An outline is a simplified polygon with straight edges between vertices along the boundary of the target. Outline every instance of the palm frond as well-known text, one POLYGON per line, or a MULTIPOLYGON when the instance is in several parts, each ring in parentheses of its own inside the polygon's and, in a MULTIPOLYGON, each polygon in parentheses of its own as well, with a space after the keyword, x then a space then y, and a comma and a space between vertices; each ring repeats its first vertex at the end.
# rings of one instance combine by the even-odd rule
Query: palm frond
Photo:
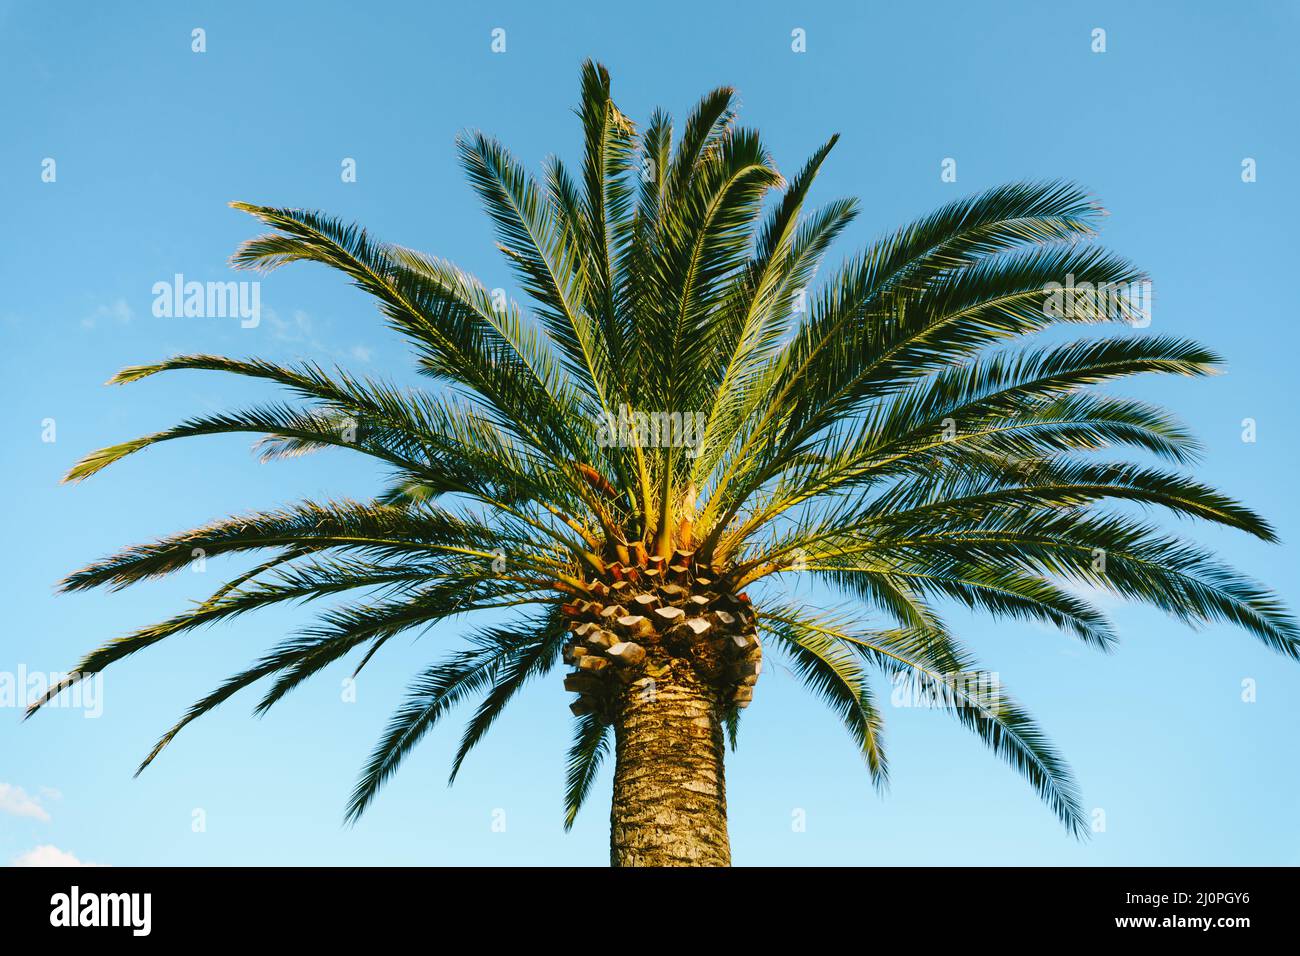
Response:
POLYGON ((575 718, 573 743, 568 755, 566 779, 564 827, 566 831, 571 829, 582 806, 590 794, 600 767, 609 750, 610 726, 595 714, 585 714, 575 718))

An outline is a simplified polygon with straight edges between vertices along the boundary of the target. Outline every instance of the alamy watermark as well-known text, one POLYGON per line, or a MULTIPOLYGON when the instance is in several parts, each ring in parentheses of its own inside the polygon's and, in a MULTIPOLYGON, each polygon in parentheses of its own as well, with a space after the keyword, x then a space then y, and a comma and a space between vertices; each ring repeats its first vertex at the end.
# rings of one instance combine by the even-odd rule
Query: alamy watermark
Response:
POLYGON ((0 708, 20 708, 24 710, 42 699, 50 689, 71 678, 79 678, 42 706, 49 709, 81 709, 85 718, 99 718, 103 711, 102 675, 98 673, 83 675, 53 672, 30 671, 20 664, 16 672, 0 671, 0 708))
POLYGON ((1065 283, 1049 282, 1044 287, 1043 313, 1052 318, 1102 316, 1121 319, 1134 328, 1145 328, 1151 324, 1152 301, 1152 286, 1149 279, 1127 283, 1107 283, 1075 282, 1074 274, 1067 274, 1065 283))
POLYGON ((598 417, 597 443, 603 448, 615 447, 668 448, 685 448, 691 458, 697 457, 703 449, 708 416, 702 412, 637 411, 623 405, 616 415, 610 411, 598 417))
POLYGON ((255 280, 227 281, 186 281, 183 274, 177 272, 171 282, 159 281, 152 286, 153 302, 152 313, 157 318, 240 318, 241 328, 256 328, 260 323, 260 282, 255 280))
POLYGON ((897 673, 892 679, 891 705, 901 708, 941 709, 948 710, 973 708, 988 713, 998 713, 1001 709, 1002 694, 999 673, 984 671, 961 671, 937 675, 927 680, 919 680, 909 672, 897 673))

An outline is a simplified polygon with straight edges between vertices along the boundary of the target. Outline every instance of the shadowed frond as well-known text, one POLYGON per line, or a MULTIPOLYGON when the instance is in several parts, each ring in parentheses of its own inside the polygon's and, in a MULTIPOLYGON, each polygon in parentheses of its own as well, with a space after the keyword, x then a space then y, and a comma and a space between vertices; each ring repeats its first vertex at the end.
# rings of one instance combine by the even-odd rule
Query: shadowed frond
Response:
POLYGON ((608 752, 611 733, 608 725, 595 715, 585 714, 576 718, 574 725, 574 739, 568 755, 566 780, 564 824, 566 831, 571 829, 582 806, 589 795, 600 767, 608 752))
POLYGON ((413 747, 452 706, 477 690, 490 685, 506 658, 535 639, 527 632, 503 629, 489 629, 473 636, 471 649, 456 653, 443 663, 432 666, 412 684, 405 703, 394 715, 357 782, 348 805, 347 820, 355 822, 413 747))
POLYGON ((980 737, 998 755, 1020 772, 1068 829, 1080 839, 1087 835, 1087 819, 1071 772, 1030 717, 1006 695, 996 674, 980 671, 946 634, 913 629, 873 632, 854 631, 848 622, 812 615, 798 609, 780 606, 768 609, 766 617, 777 627, 833 640, 855 649, 862 658, 878 666, 897 682, 905 682, 920 705, 944 708, 980 737))
POLYGON ((810 690, 825 701, 837 714, 864 758, 874 783, 883 788, 888 782, 888 770, 882 742, 883 720, 851 646, 825 633, 791 623, 791 619, 774 618, 768 631, 770 638, 790 656, 796 673, 810 690))

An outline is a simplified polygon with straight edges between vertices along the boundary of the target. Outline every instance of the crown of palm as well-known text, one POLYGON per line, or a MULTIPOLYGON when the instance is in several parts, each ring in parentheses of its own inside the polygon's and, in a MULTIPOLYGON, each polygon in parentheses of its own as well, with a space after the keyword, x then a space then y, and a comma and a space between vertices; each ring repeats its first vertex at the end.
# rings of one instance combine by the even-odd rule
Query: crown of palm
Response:
MULTIPOLYGON (((276 230, 241 246, 234 265, 267 270, 302 259, 331 265, 372 296, 440 389, 420 392, 322 367, 193 355, 121 371, 117 384, 176 369, 214 369, 283 385, 296 401, 191 419, 168 430, 89 454, 67 476, 76 481, 152 444, 198 434, 253 433, 266 460, 337 446, 375 458, 392 477, 374 500, 313 502, 231 518, 118 553, 67 577, 64 588, 122 587, 187 566, 195 557, 265 551, 268 560, 229 582, 196 608, 106 644, 83 659, 70 683, 171 635, 278 603, 360 591, 197 703, 158 743, 141 769, 187 724, 243 688, 266 680, 261 712, 319 670, 355 651, 359 672, 393 635, 482 608, 525 608, 518 623, 474 633, 465 647, 418 676, 359 779, 348 813, 356 818, 414 745, 458 701, 481 694, 452 771, 526 681, 553 668, 567 638, 561 607, 620 565, 687 545, 719 570, 733 593, 796 568, 842 592, 856 608, 822 614, 757 589, 754 605, 763 638, 841 718, 879 784, 887 779, 879 705, 866 678, 875 669, 938 693, 955 715, 1022 772, 1067 826, 1078 832, 1084 822, 1071 774, 1032 721, 998 686, 974 699, 950 677, 979 671, 935 610, 944 598, 997 615, 1041 620, 1104 650, 1116 635, 1072 581, 1152 604, 1188 622, 1232 621, 1287 656, 1300 657, 1298 630, 1276 598, 1200 549, 1108 504, 1137 501, 1274 539, 1260 516, 1173 469, 1097 459, 1096 451, 1133 448, 1177 466, 1196 460, 1197 442, 1163 409, 1093 389, 1139 372, 1209 375, 1219 360, 1199 344, 1142 331, 1039 346, 1015 341, 1053 325, 1131 322, 1126 299, 1078 296, 1065 310, 1044 309, 1045 285, 1066 278, 1105 289, 1145 279, 1135 267, 1089 242, 1100 209, 1070 184, 1012 184, 951 204, 875 243, 807 291, 825 251, 857 214, 852 199, 805 210, 809 188, 836 140, 827 141, 789 182, 779 174, 756 132, 735 125, 731 89, 710 92, 693 111, 675 144, 671 121, 658 111, 640 132, 612 103, 605 69, 588 63, 581 74, 582 167, 574 174, 554 158, 536 182, 495 141, 475 132, 459 139, 464 164, 530 303, 527 315, 445 261, 373 240, 364 230, 315 213, 234 203, 276 230), (703 440, 691 448, 606 440, 601 427, 632 410, 699 415, 703 440)), ((568 823, 587 794, 609 740, 603 720, 579 715, 569 760, 568 823)))

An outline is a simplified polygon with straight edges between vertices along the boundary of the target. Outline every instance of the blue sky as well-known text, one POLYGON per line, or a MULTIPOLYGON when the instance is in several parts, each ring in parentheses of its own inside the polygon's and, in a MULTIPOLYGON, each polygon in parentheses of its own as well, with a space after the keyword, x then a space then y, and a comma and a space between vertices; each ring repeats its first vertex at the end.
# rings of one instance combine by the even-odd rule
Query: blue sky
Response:
MULTIPOLYGON (((360 294, 320 268, 287 268, 262 282, 262 323, 153 316, 156 281, 232 279, 225 259, 256 224, 224 205, 232 199, 316 208, 365 223, 377 236, 450 258, 494 286, 514 289, 453 152, 456 131, 478 127, 500 137, 533 168, 550 152, 574 156, 578 64, 592 55, 609 65, 621 108, 639 120, 660 104, 681 118, 700 93, 725 82, 740 89, 744 122, 762 129, 783 169, 793 169, 833 131, 844 135, 819 179, 817 199, 860 196, 864 211, 831 260, 947 200, 1011 179, 1065 177, 1086 184, 1110 210, 1103 241, 1151 271, 1155 290, 1152 331, 1200 338, 1228 358, 1229 373, 1207 381, 1136 381, 1124 391, 1170 404, 1200 433, 1209 453, 1197 472, 1272 518, 1285 543, 1273 547, 1227 532, 1189 529, 1239 567, 1294 599, 1300 514, 1296 499, 1294 263, 1300 144, 1294 117, 1297 7, 1289 3, 570 4, 550 15, 538 4, 129 4, 0 3, 0 193, 5 211, 0 364, 6 501, 0 675, 65 670, 94 644, 170 614, 213 590, 227 564, 115 593, 54 594, 53 583, 70 570, 115 549, 231 513, 312 496, 369 494, 377 485, 369 467, 337 455, 259 466, 242 437, 174 444, 128 460, 81 486, 57 480, 86 451, 268 394, 242 382, 194 372, 109 390, 101 385, 118 368, 184 351, 308 359, 414 382, 410 357, 360 294), (957 160, 957 183, 940 182, 943 159, 957 160), (191 52, 193 28, 206 30, 207 52, 191 52), (492 29, 506 30, 506 53, 491 52, 492 29), (1242 442, 1242 419, 1256 419, 1257 442, 1242 442), (793 29, 806 30, 807 53, 791 51, 793 29), (341 182, 343 159, 356 160, 357 182, 341 182), (1106 53, 1091 52, 1096 27, 1106 29, 1106 53), (1241 181, 1246 157, 1256 160, 1257 182, 1241 181), (44 159, 55 159, 56 181, 42 181, 44 159)), ((946 715, 895 708, 887 714, 894 785, 879 797, 834 717, 777 668, 766 673, 727 770, 736 864, 1298 864, 1300 670, 1224 625, 1193 632, 1145 609, 1112 606, 1123 646, 1106 657, 1041 628, 950 615, 966 643, 1015 690, 1068 757, 1106 828, 1082 844, 1069 838, 1021 779, 946 715)), ((602 864, 607 861, 608 771, 571 835, 560 827, 568 700, 556 678, 529 688, 449 790, 444 783, 462 720, 426 739, 357 828, 340 825, 352 780, 412 673, 456 643, 456 624, 389 646, 344 703, 336 667, 257 720, 246 697, 197 723, 139 780, 130 775, 155 738, 195 699, 309 618, 293 610, 269 612, 151 649, 106 674, 97 719, 69 707, 20 723, 20 709, 0 706, 0 862, 70 859, 103 864, 602 864)))

